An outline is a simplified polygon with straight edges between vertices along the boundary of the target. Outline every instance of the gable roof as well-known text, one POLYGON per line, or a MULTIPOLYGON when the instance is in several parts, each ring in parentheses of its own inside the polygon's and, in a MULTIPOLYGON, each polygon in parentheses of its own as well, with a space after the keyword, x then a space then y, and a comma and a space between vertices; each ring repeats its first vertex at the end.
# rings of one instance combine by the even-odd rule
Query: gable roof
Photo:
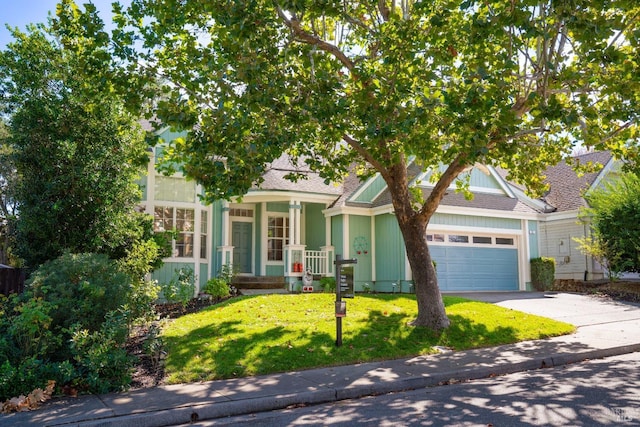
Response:
POLYGON ((580 155, 572 158, 581 164, 585 164, 589 162, 596 164, 600 164, 602 167, 599 171, 585 174, 581 176, 578 175, 571 165, 564 162, 548 168, 545 172, 546 177, 545 182, 549 184, 549 191, 541 200, 554 207, 557 212, 562 212, 575 210, 587 205, 583 197, 585 191, 591 188, 598 178, 605 173, 605 167, 612 161, 612 154, 608 151, 601 151, 580 155))

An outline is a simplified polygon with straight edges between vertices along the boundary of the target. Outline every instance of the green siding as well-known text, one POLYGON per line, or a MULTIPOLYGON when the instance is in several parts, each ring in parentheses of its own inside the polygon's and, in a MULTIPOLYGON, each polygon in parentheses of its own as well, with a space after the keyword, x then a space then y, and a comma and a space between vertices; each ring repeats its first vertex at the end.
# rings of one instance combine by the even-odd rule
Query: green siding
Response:
POLYGON ((332 244, 335 249, 335 254, 340 254, 341 256, 344 252, 343 241, 344 226, 343 225, 344 217, 345 216, 341 215, 331 217, 331 238, 332 244))
POLYGON ((350 239, 349 258, 357 258, 358 262, 354 267, 354 283, 356 291, 362 290, 362 285, 366 282, 372 285, 372 271, 371 230, 371 217, 363 216, 349 215, 349 229, 350 239))
POLYGON ((484 217, 465 215, 449 214, 435 213, 430 221, 431 225, 467 226, 472 227, 497 228, 513 230, 521 230, 521 222, 519 219, 484 217))
MULTIPOLYGON (((469 179, 469 185, 473 187, 484 188, 495 190, 503 190, 500 184, 492 174, 488 175, 477 168, 475 168, 470 172, 470 176, 468 179, 469 173, 460 174, 456 181, 468 182, 465 180, 469 179)), ((432 171, 428 171, 425 175, 421 183, 423 185, 432 185, 429 180, 432 175, 432 171)), ((444 166, 439 166, 439 172, 444 172, 447 168, 444 166)), ((455 182, 451 185, 455 187, 455 182)))
POLYGON ((289 212, 289 203, 283 202, 267 202, 267 211, 270 212, 276 212, 285 213, 289 212))
POLYGON ((204 263, 200 263, 200 271, 198 276, 199 290, 203 288, 206 284, 208 279, 208 264, 204 263))
POLYGON ((266 268, 266 276, 283 276, 284 274, 284 266, 282 265, 267 265, 266 268))
POLYGON ((395 216, 388 214, 376 216, 375 221, 376 244, 375 257, 376 279, 375 290, 381 292, 390 292, 393 290, 392 283, 397 282, 405 277, 405 249, 403 240, 395 216))
POLYGON ((323 213, 324 205, 320 204, 304 204, 305 224, 305 242, 307 250, 320 250, 321 247, 326 245, 325 239, 326 223, 325 218, 323 213))
POLYGON ((377 176, 371 178, 363 185, 365 186, 360 194, 356 197, 352 199, 353 201, 364 202, 370 202, 385 188, 386 184, 384 180, 380 175, 375 175, 377 176))
POLYGON ((163 266, 152 273, 152 279, 156 280, 160 283, 169 283, 173 279, 175 275, 175 271, 181 268, 189 268, 194 269, 194 263, 184 262, 165 262, 163 266))
POLYGON ((529 252, 531 258, 535 258, 539 257, 539 247, 538 240, 539 236, 538 227, 538 223, 535 221, 528 221, 529 241, 529 252))

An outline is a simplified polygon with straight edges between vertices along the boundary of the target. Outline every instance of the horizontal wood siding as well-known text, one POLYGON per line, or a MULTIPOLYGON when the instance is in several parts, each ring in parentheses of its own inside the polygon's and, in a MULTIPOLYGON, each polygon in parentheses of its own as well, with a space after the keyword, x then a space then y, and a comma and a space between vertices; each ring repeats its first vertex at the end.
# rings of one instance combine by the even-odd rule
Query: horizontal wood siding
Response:
POLYGON ((521 222, 519 219, 501 218, 486 217, 466 215, 435 213, 429 223, 431 229, 435 225, 464 226, 469 227, 496 228, 496 229, 521 230, 521 222))
MULTIPOLYGON (((573 239, 575 237, 580 237, 584 236, 584 226, 577 223, 575 219, 567 219, 557 221, 541 222, 539 228, 540 248, 541 256, 551 257, 556 260, 555 276, 559 279, 570 279, 583 280, 585 271, 593 272, 593 266, 590 258, 581 253, 579 246, 573 239)), ((599 277, 587 277, 590 279, 599 277)))

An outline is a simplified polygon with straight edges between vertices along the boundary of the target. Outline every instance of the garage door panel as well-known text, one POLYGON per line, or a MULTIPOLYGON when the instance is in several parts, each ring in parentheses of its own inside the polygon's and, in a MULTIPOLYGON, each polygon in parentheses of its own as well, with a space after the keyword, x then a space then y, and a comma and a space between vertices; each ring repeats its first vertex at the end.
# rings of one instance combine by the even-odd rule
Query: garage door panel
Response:
POLYGON ((430 247, 432 256, 436 262, 436 266, 439 283, 442 290, 456 291, 467 290, 518 290, 518 256, 516 248, 445 246, 434 245, 430 247))

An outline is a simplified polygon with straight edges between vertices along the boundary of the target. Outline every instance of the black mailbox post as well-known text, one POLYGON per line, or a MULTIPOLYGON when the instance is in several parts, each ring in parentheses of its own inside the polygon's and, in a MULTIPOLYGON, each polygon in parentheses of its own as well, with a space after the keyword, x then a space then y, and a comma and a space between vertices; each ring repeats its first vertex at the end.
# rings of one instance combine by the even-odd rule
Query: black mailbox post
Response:
POLYGON ((336 258, 334 262, 336 274, 336 301, 335 305, 336 327, 336 346, 342 346, 342 318, 346 316, 346 302, 342 301, 342 297, 349 298, 354 298, 353 266, 348 264, 357 264, 357 259, 342 259, 342 255, 336 254, 336 258))

